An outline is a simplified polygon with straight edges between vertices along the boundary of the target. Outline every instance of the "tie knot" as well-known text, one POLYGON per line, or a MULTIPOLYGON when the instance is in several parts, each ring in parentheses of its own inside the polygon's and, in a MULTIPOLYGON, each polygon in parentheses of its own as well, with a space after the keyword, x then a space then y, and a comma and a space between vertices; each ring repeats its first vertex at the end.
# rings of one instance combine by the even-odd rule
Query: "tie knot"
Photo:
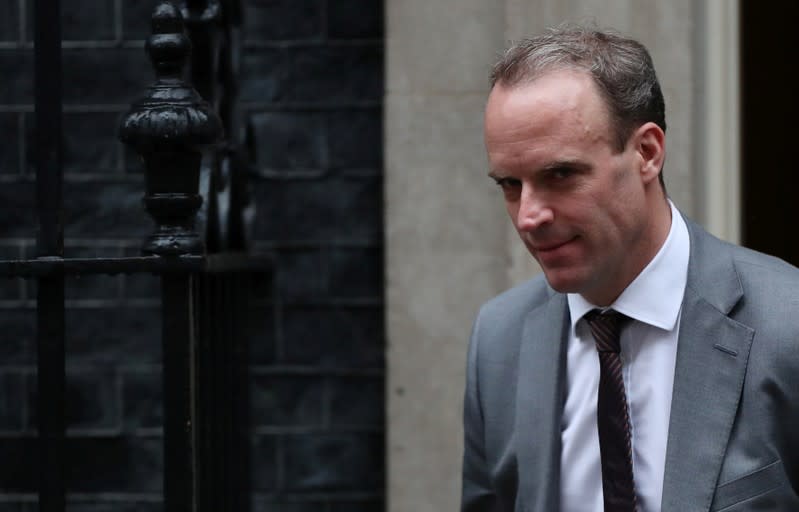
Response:
POLYGON ((595 339, 597 350, 601 352, 620 352, 620 332, 623 325, 630 318, 614 310, 607 310, 603 311, 595 309, 587 313, 584 317, 588 323, 590 329, 595 339))

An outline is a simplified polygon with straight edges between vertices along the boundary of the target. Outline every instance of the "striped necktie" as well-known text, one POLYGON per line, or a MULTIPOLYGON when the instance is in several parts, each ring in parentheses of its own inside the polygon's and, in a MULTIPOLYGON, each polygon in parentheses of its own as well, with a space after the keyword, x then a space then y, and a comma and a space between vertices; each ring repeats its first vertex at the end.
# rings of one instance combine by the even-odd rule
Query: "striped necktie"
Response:
POLYGON ((600 377, 597 401, 597 423, 598 427, 602 473, 604 508, 605 512, 636 512, 636 503, 632 464, 631 433, 628 408, 622 373, 622 362, 620 354, 620 333, 623 323, 630 318, 612 310, 601 311, 595 309, 586 314, 585 318, 595 339, 600 365, 600 377))

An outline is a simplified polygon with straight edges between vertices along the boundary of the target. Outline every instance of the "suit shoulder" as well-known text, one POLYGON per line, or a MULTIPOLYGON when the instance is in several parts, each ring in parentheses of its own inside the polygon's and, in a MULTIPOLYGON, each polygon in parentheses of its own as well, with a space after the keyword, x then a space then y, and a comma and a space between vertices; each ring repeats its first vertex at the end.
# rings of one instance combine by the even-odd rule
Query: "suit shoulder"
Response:
POLYGON ((554 292, 547 286, 543 274, 512 288, 489 300, 481 307, 473 326, 470 344, 469 366, 475 369, 478 360, 495 367, 510 369, 503 374, 502 379, 497 380, 495 373, 493 387, 502 382, 503 393, 507 391, 508 387, 514 380, 514 363, 518 356, 526 317, 529 313, 547 303, 554 292))
POLYGON ((747 248, 728 244, 732 249, 736 268, 743 279, 756 279, 762 284, 770 282, 779 287, 789 287, 797 294, 799 282, 799 268, 779 258, 747 248))
POLYGON ((553 291, 548 287, 543 274, 516 286, 487 301, 480 309, 478 318, 489 318, 493 321, 513 319, 519 319, 548 300, 553 291))
POLYGON ((789 329, 796 333, 799 328, 799 322, 796 322, 795 314, 799 307, 799 269, 779 258, 747 248, 720 241, 729 252, 744 296, 741 306, 740 314, 747 312, 757 315, 746 319, 759 325, 761 330, 766 326, 782 326, 781 329, 789 329), (759 315, 763 315, 762 321, 758 321, 759 315))
POLYGON ((712 267, 724 270, 722 266, 715 265, 718 261, 730 260, 745 286, 748 282, 759 281, 763 284, 770 281, 779 286, 795 286, 799 281, 799 269, 779 258, 725 241, 714 236, 693 222, 685 219, 691 233, 692 259, 695 254, 702 265, 702 272, 712 267))

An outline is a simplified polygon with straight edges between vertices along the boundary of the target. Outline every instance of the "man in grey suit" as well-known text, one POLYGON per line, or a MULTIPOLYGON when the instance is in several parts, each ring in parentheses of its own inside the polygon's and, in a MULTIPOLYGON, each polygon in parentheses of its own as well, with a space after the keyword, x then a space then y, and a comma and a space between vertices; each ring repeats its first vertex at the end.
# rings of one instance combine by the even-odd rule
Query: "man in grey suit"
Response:
POLYGON ((664 102, 650 56, 642 44, 616 34, 586 27, 564 26, 514 45, 494 67, 485 114, 485 139, 491 175, 501 189, 511 221, 544 274, 506 292, 483 305, 475 322, 469 349, 464 411, 463 512, 527 511, 531 512, 636 510, 640 512, 799 511, 799 271, 781 260, 720 241, 686 218, 667 197, 661 173, 665 156, 664 102), (591 323, 596 315, 623 318, 615 355, 618 366, 609 370, 599 362, 600 336, 591 323), (599 392, 614 378, 619 384, 619 411, 609 413, 597 405, 599 392), (608 414, 618 427, 617 444, 599 438, 608 414), (618 482, 611 465, 631 468, 629 482, 618 482), (632 496, 626 504, 611 497, 629 484, 632 496), (612 452, 621 453, 622 462, 610 461, 612 452))

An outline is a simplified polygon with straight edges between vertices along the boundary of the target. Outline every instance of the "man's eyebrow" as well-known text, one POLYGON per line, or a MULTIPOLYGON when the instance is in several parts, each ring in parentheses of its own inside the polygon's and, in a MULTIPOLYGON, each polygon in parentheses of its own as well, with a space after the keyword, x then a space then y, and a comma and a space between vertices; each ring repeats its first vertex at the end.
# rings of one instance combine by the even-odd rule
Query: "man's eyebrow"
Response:
POLYGON ((583 161, 577 160, 561 160, 552 162, 542 167, 541 167, 540 171, 548 171, 567 168, 572 169, 583 172, 590 170, 592 168, 591 164, 583 161))
MULTIPOLYGON (((550 171, 567 168, 576 170, 580 172, 584 172, 589 171, 593 166, 589 163, 578 160, 557 160, 549 163, 539 168, 534 171, 535 174, 542 172, 550 171)), ((495 170, 489 169, 487 176, 495 180, 504 178, 506 176, 500 172, 495 170)))

